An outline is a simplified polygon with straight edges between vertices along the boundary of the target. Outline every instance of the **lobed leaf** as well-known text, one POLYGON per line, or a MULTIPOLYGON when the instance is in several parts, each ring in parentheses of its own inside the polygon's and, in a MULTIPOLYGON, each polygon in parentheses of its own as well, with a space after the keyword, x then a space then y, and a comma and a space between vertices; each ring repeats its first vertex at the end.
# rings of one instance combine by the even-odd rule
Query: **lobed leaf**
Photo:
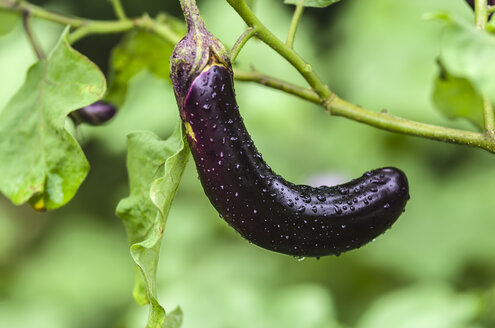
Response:
POLYGON ((440 71, 435 80, 434 85, 434 89, 432 97, 435 107, 449 119, 463 118, 468 120, 481 130, 483 130, 483 99, 475 89, 469 80, 454 76, 447 71, 439 61, 440 71))
POLYGON ((107 98, 110 101, 119 106, 123 104, 127 90, 127 86, 130 79, 142 70, 146 68, 155 75, 166 80, 170 80, 170 74, 168 61, 175 45, 152 33, 142 30, 134 30, 126 35, 124 39, 114 48, 111 61, 112 70, 107 98))
MULTIPOLYGON (((129 177, 130 195, 126 198, 121 200, 117 208, 117 214, 125 223, 130 244, 131 255, 137 267, 137 274, 134 292, 134 296, 137 302, 142 305, 147 304, 151 305, 147 327, 162 327, 166 319, 165 311, 156 298, 156 274, 161 242, 165 226, 166 220, 189 156, 189 147, 184 141, 184 134, 180 124, 173 134, 165 142, 151 132, 135 132, 128 135, 128 152, 127 165, 129 177)), ((178 311, 173 313, 169 320, 169 327, 178 327, 181 321, 181 315, 178 311)))
POLYGON ((479 30, 472 26, 452 18, 448 13, 439 13, 430 16, 436 19, 444 22, 446 26, 441 45, 441 49, 440 60, 450 74, 459 78, 463 78, 469 80, 477 91, 481 94, 487 96, 494 104, 495 102, 495 69, 495 37, 486 32, 479 30))
POLYGON ((0 186, 0 190, 14 203, 18 205, 28 202, 37 210, 54 209, 66 204, 74 195, 89 171, 89 165, 78 143, 65 128, 65 118, 71 111, 90 104, 101 98, 106 90, 106 82, 103 74, 89 59, 72 49, 67 39, 68 29, 66 29, 46 60, 39 61, 30 67, 25 81, 19 90, 0 113, 0 186))
MULTIPOLYGON (((304 6, 307 7, 311 7, 322 8, 327 7, 331 5, 340 1, 341 0, 305 0, 304 6)), ((299 0, 284 0, 285 5, 286 4, 292 4, 296 5, 301 1, 299 0)))

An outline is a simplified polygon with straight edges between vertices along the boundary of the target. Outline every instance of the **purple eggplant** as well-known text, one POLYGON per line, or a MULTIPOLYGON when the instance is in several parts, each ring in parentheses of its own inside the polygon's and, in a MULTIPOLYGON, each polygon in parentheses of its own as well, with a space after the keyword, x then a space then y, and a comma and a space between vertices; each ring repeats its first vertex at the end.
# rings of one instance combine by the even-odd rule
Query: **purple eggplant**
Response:
POLYGON ((114 117, 117 111, 116 107, 111 103, 100 100, 92 104, 79 109, 71 113, 70 116, 76 125, 83 123, 96 126, 104 124, 114 117))
POLYGON ((244 124, 237 105, 233 85, 233 73, 228 58, 219 41, 209 34, 203 26, 199 35, 198 28, 189 28, 189 33, 177 46, 171 60, 171 73, 180 114, 186 130, 188 140, 202 186, 209 200, 223 218, 248 241, 269 250, 294 256, 315 257, 341 253, 361 246, 371 241, 390 227, 402 213, 409 198, 407 177, 399 169, 388 167, 367 172, 361 177, 341 185, 330 187, 324 186, 317 188, 305 185, 295 185, 272 171, 256 148, 244 124))

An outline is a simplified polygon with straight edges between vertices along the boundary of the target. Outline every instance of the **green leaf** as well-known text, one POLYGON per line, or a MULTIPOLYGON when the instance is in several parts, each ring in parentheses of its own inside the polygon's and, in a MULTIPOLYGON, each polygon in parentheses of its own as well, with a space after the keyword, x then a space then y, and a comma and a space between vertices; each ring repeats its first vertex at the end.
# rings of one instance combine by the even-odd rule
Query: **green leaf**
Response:
MULTIPOLYGON (((311 7, 322 8, 327 7, 331 5, 340 1, 341 0, 305 0, 304 6, 307 7, 311 7)), ((284 0, 285 5, 286 4, 292 4, 296 5, 301 1, 299 0, 284 0)))
POLYGON ((486 95, 494 104, 495 102, 495 62, 495 37, 486 32, 478 30, 473 26, 457 20, 453 18, 447 13, 438 13, 430 16, 438 20, 445 22, 446 27, 442 38, 440 59, 448 72, 457 77, 469 80, 480 94, 486 95))
MULTIPOLYGON (((159 258, 160 247, 166 220, 189 156, 189 147, 184 141, 184 135, 180 123, 176 130, 165 142, 151 132, 135 132, 128 135, 128 153, 127 164, 130 188, 130 196, 120 201, 117 208, 117 214, 125 223, 130 244, 130 251, 138 269, 134 292, 134 296, 139 305, 151 304, 150 312, 147 327, 162 327, 166 318, 164 309, 158 302, 156 295, 156 271, 159 258)), ((171 328, 173 322, 180 323, 178 311, 170 319, 171 328)))
POLYGON ((142 30, 135 30, 126 35, 124 39, 117 45, 113 51, 111 62, 112 69, 109 86, 109 92, 105 98, 119 106, 123 104, 127 90, 127 86, 130 79, 142 70, 146 68, 155 75, 164 79, 169 80, 169 59, 173 51, 174 45, 153 33, 142 30))
POLYGON ((183 319, 183 313, 180 307, 177 307, 175 310, 167 314, 165 320, 163 327, 166 328, 177 328, 181 327, 183 319))
POLYGON ((470 81, 464 78, 459 78, 449 73, 440 62, 438 64, 440 69, 439 73, 435 80, 433 95, 433 101, 437 109, 449 119, 464 118, 469 120, 481 130, 483 129, 483 100, 473 86, 470 81))
POLYGON ((67 40, 68 29, 67 28, 47 59, 37 62, 29 69, 26 80, 19 90, 0 113, 0 159, 0 190, 17 205, 29 202, 36 210, 55 209, 67 203, 74 195, 87 174, 89 165, 79 145, 65 128, 66 117, 71 111, 90 104, 101 98, 106 88, 105 76, 90 60, 71 48, 67 40))
POLYGON ((17 23, 19 19, 19 15, 9 12, 1 12, 0 10, 0 36, 7 34, 14 28, 17 23))

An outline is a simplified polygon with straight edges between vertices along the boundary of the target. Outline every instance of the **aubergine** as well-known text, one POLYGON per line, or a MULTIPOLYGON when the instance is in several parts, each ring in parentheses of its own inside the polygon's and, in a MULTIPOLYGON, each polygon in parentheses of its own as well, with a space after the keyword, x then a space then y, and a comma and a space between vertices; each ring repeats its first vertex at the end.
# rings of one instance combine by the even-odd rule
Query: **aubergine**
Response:
POLYGON ((90 125, 97 126, 102 125, 106 123, 114 117, 117 112, 117 108, 111 103, 103 100, 99 100, 87 106, 78 109, 70 113, 70 117, 76 125, 84 123, 90 125))
POLYGON ((188 34, 176 47, 171 60, 171 75, 181 118, 185 127, 188 141, 205 194, 224 220, 250 242, 271 251, 302 257, 317 257, 341 253, 361 246, 371 241, 390 227, 402 213, 409 198, 408 180, 400 169, 388 167, 367 172, 362 177, 337 186, 324 186, 317 188, 305 185, 295 185, 274 172, 264 161, 247 131, 237 105, 233 85, 233 73, 228 56, 218 40, 207 32, 194 7, 184 8, 188 25, 188 34))

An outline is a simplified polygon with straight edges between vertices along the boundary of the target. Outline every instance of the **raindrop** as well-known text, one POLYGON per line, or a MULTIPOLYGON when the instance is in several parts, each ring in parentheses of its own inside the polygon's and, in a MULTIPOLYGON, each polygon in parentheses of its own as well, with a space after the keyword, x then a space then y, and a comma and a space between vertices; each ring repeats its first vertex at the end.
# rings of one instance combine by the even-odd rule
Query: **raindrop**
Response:
POLYGON ((317 195, 317 199, 322 202, 324 202, 326 199, 326 197, 322 195, 317 195))
POLYGON ((387 203, 382 207, 385 209, 386 209, 390 208, 390 204, 388 203, 387 203))
POLYGON ((311 201, 311 196, 304 194, 303 195, 302 193, 301 198, 305 203, 310 203, 311 201))
POLYGON ((294 206, 294 202, 293 201, 289 199, 287 202, 287 204, 289 207, 293 207, 294 206))

